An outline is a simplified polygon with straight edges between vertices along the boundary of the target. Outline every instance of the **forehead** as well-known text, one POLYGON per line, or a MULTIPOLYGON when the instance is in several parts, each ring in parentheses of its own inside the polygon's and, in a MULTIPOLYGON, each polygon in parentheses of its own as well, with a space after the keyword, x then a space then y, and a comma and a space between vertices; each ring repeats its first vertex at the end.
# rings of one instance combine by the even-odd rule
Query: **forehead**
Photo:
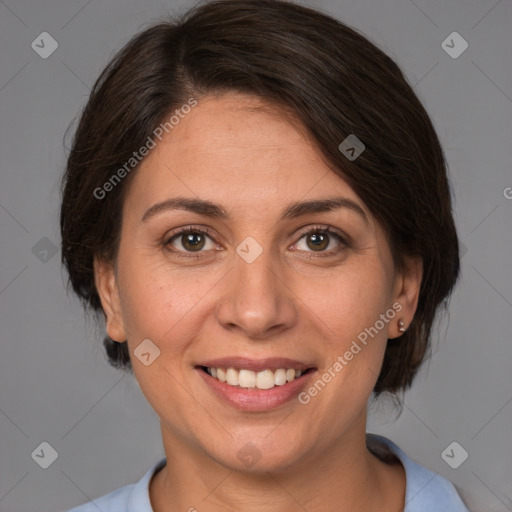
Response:
POLYGON ((288 113, 286 117, 279 108, 258 98, 235 93, 230 93, 220 96, 206 96, 170 130, 144 160, 139 168, 125 200, 147 206, 150 202, 162 201, 172 196, 200 197, 227 205, 234 210, 243 211, 244 206, 261 208, 265 205, 272 207, 301 198, 341 194, 348 198, 357 199, 356 195, 343 178, 330 169, 319 151, 307 136, 299 120, 288 113))

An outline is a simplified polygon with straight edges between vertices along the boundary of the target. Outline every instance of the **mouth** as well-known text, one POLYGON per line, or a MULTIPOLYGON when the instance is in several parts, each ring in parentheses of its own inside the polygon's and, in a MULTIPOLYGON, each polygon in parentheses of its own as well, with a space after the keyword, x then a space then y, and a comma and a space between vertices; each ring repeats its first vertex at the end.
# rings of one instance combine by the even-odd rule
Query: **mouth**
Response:
POLYGON ((268 368, 261 371, 256 371, 248 369, 199 366, 198 368, 215 379, 230 386, 238 388, 266 390, 271 389, 277 386, 282 386, 314 370, 313 367, 302 370, 294 368, 279 368, 275 370, 268 368))
POLYGON ((315 366, 287 358, 270 358, 259 360, 232 357, 205 361, 195 366, 196 371, 213 394, 223 402, 243 411, 260 412, 269 411, 285 404, 293 400, 307 384, 311 375, 318 370, 315 366))

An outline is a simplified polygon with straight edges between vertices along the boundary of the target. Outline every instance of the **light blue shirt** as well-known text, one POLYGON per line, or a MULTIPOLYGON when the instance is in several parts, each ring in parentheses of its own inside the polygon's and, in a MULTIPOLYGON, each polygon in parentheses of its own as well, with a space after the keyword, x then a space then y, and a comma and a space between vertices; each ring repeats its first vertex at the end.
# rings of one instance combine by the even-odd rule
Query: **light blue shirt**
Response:
MULTIPOLYGON (((462 501, 453 485, 446 479, 413 461, 395 444, 387 438, 373 434, 367 434, 367 441, 371 444, 378 443, 382 449, 388 448, 401 462, 405 470, 406 478, 405 512, 470 512, 462 501)), ((153 512, 149 496, 149 483, 153 475, 167 463, 164 457, 149 469, 137 483, 124 486, 93 501, 67 511, 71 512, 153 512)))

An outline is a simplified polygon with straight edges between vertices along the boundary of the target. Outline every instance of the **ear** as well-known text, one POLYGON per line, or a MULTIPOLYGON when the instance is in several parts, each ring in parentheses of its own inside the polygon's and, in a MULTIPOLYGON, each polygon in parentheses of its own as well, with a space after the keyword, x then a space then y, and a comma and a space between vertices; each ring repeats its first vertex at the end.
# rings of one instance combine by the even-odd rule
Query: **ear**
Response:
POLYGON ((114 340, 120 342, 125 342, 127 338, 121 311, 121 307, 114 265, 96 257, 94 257, 94 276, 96 288, 99 295, 104 313, 106 317, 106 330, 109 337, 114 340))
POLYGON ((402 309, 397 309, 396 322, 390 325, 389 334, 390 339, 400 337, 403 333, 398 330, 398 322, 402 319, 405 329, 410 325, 416 312, 423 273, 423 262, 421 257, 406 257, 404 263, 404 269, 398 271, 396 275, 394 297, 394 303, 399 303, 402 309))

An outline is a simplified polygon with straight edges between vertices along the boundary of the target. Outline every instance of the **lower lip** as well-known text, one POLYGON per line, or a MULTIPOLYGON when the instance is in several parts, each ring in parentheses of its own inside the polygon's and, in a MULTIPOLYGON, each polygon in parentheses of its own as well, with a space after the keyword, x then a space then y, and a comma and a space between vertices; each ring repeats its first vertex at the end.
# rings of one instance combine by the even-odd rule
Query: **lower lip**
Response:
POLYGON ((296 397, 305 386, 310 377, 316 370, 311 370, 290 382, 280 386, 274 386, 272 389, 262 390, 255 388, 244 388, 232 386, 213 377, 200 368, 196 368, 203 380, 208 385, 215 395, 226 401, 237 409, 246 411, 259 412, 271 410, 276 408, 296 397))

